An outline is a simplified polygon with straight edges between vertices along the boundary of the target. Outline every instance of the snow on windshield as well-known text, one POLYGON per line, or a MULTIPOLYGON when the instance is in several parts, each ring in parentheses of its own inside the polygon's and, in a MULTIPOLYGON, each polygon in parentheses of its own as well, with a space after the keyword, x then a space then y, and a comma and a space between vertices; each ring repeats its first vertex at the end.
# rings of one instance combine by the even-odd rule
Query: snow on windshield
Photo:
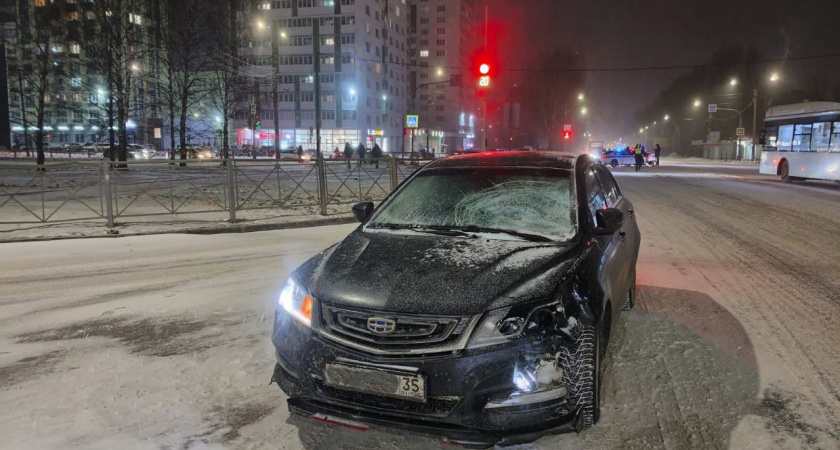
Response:
POLYGON ((371 223, 378 224, 463 227, 474 226, 530 232, 561 237, 567 239, 573 235, 575 222, 575 204, 570 174, 562 170, 494 168, 434 170, 421 174, 407 185, 376 214, 371 223))

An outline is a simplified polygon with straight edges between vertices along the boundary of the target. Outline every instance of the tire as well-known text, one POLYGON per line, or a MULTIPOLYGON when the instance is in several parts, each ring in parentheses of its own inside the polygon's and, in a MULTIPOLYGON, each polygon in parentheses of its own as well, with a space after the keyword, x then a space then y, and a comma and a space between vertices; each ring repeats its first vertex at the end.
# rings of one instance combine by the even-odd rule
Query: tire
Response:
POLYGON ((581 421, 581 430, 590 427, 599 421, 600 414, 600 376, 601 352, 596 350, 602 347, 602 333, 600 324, 593 326, 583 326, 578 328, 572 344, 568 346, 564 346, 559 353, 559 358, 563 371, 563 379, 569 390, 570 401, 574 408, 580 409, 581 421))
POLYGON ((623 310, 631 310, 635 305, 636 288, 635 273, 633 276, 633 281, 631 286, 628 290, 626 294, 625 299, 623 306, 623 310))
POLYGON ((618 167, 619 163, 618 164, 618 160, 614 159, 610 162, 610 166, 614 168, 618 167))
POLYGON ((794 178, 790 176, 790 168, 789 164, 787 160, 783 160, 780 164, 779 169, 779 173, 781 177, 782 182, 789 183, 793 182, 794 178))

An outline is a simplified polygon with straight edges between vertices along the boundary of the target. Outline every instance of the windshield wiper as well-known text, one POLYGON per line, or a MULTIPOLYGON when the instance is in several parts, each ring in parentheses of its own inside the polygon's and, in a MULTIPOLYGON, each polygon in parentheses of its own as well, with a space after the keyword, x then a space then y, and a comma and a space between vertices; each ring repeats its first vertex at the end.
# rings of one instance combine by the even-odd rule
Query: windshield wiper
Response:
POLYGON ((392 224, 384 223, 375 223, 367 227, 373 229, 406 230, 413 231, 419 233, 423 233, 448 236, 471 237, 471 234, 457 229, 449 229, 445 227, 422 226, 416 225, 392 224))
POLYGON ((431 226, 426 227, 435 230, 453 230, 471 233, 480 233, 503 234, 519 237, 526 240, 534 242, 554 242, 554 240, 546 236, 513 230, 503 229, 488 227, 484 227, 473 225, 468 226, 448 227, 431 226))

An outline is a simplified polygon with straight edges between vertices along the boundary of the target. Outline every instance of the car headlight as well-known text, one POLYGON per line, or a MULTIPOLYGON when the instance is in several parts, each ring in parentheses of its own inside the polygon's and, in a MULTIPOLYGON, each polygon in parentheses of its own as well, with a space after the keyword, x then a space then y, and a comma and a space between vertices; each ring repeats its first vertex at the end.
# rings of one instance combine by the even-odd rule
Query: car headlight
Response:
POLYGON ((309 327, 311 324, 313 304, 313 299, 310 293, 302 286, 291 277, 287 281, 282 290, 279 297, 279 306, 289 314, 301 323, 309 327))
POLYGON ((553 324, 552 318, 554 313, 563 309, 559 300, 548 303, 534 303, 493 310, 485 314, 478 326, 473 333, 468 344, 467 348, 476 348, 500 344, 519 338, 527 334, 539 335, 545 333, 553 324))

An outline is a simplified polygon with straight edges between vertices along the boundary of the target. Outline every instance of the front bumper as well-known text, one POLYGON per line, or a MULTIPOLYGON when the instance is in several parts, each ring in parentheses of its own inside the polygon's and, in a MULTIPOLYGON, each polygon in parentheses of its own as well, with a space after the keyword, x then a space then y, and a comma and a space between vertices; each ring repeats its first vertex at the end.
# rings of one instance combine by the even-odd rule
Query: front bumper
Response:
POLYGON ((426 356, 378 357, 341 346, 300 325, 288 315, 282 313, 277 316, 277 323, 272 339, 276 349, 277 362, 272 378, 289 397, 289 411, 305 417, 319 418, 325 415, 358 422, 444 438, 450 442, 469 447, 484 448, 500 443, 508 445, 531 442, 544 435, 580 430, 580 418, 577 409, 570 405, 567 396, 532 404, 516 404, 499 407, 500 401, 518 390, 511 380, 521 351, 517 346, 426 356), (323 377, 325 366, 337 360, 349 360, 373 366, 395 365, 416 368, 426 377, 426 402, 422 403, 336 389, 325 385, 323 377))

